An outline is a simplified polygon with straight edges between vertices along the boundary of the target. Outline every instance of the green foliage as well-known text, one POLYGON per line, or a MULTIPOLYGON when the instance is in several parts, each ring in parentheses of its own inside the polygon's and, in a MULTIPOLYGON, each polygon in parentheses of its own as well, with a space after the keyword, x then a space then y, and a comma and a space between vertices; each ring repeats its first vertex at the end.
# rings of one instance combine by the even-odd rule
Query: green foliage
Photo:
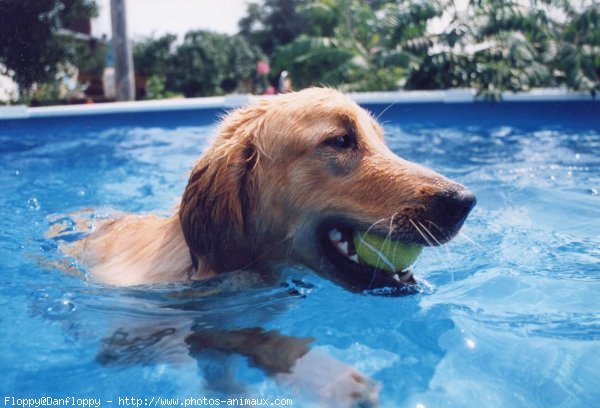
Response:
POLYGON ((306 23, 296 8, 307 2, 305 0, 265 0, 260 3, 249 3, 246 12, 246 16, 241 19, 238 24, 239 28, 239 34, 243 36, 248 42, 259 47, 261 51, 268 55, 272 55, 276 48, 281 45, 284 45, 290 42, 302 33, 306 23))
POLYGON ((21 102, 30 105, 39 106, 54 105, 60 102, 65 96, 63 84, 61 80, 50 80, 33 87, 27 93, 23 95, 21 102))
POLYGON ((147 98, 159 98, 182 92, 186 97, 211 96, 235 91, 254 79, 256 63, 264 57, 258 48, 252 46, 240 35, 231 36, 205 31, 191 31, 186 34, 183 43, 176 47, 176 36, 168 34, 158 38, 148 38, 134 44, 134 66, 137 73, 151 77, 147 86, 147 98))
POLYGON ((60 27, 70 29, 79 25, 82 20, 86 21, 90 18, 98 16, 98 7, 95 0, 59 0, 59 13, 60 27))
POLYGON ((66 38, 57 32, 61 28, 66 27, 76 19, 86 18, 96 15, 97 9, 94 0, 0 0, 0 63, 6 68, 4 74, 9 74, 19 85, 21 92, 28 90, 35 83, 54 81, 62 63, 89 60, 84 56, 79 58, 81 49, 77 43, 66 38))
POLYGON ((529 6, 522 1, 492 0, 476 0, 470 2, 465 14, 454 13, 450 27, 435 39, 434 47, 416 68, 409 75, 406 85, 407 89, 442 89, 454 87, 472 87, 478 89, 479 94, 492 99, 498 99, 503 91, 526 91, 534 87, 566 86, 575 90, 585 90, 593 92, 599 89, 600 51, 597 41, 600 37, 599 14, 599 5, 593 2, 577 11, 567 2, 530 0, 529 6))
POLYGON ((354 54, 338 46, 335 39, 327 37, 313 38, 303 35, 291 43, 279 48, 273 63, 273 68, 276 73, 287 69, 294 82, 294 86, 302 88, 317 84, 324 84, 338 86, 350 79, 347 75, 354 65, 352 59, 354 54))
POLYGON ((560 26, 557 35, 549 41, 548 50, 545 56, 551 68, 555 70, 558 80, 572 89, 590 91, 593 95, 600 90, 600 3, 593 2, 589 6, 580 11, 569 8, 565 9, 568 17, 566 23, 560 26))
POLYGON ((146 83, 146 90, 145 99, 161 99, 170 98, 176 96, 177 94, 167 89, 165 82, 165 78, 159 75, 151 75, 148 79, 146 83))
POLYGON ((157 38, 149 37, 136 42, 133 48, 133 59, 136 72, 143 75, 159 75, 166 76, 168 72, 172 69, 173 57, 173 53, 175 49, 175 42, 178 36, 171 34, 167 34, 157 38))
POLYGON ((36 82, 25 92, 21 96, 19 102, 32 106, 43 106, 60 104, 66 102, 81 101, 85 99, 85 95, 79 86, 72 79, 77 71, 75 66, 67 63, 60 66, 60 74, 65 76, 58 75, 57 78, 42 82, 36 82), (71 80, 64 80, 70 76, 71 80))
POLYGON ((178 69, 173 79, 176 89, 181 90, 186 97, 219 95, 223 92, 221 85, 224 79, 227 66, 227 55, 223 51, 227 49, 227 35, 203 31, 191 31, 186 34, 183 43, 177 48, 175 56, 175 66, 184 69, 178 69))
MULTIPOLYGON (((247 15, 239 21, 239 34, 232 36, 204 31, 189 31, 180 45, 174 35, 145 39, 134 45, 134 63, 136 72, 147 79, 147 98, 160 98, 179 93, 189 96, 208 96, 237 91, 252 91, 259 82, 262 89, 274 82, 281 71, 287 70, 295 88, 317 85, 330 85, 353 91, 367 91, 403 89, 444 89, 458 87, 471 87, 487 98, 498 98, 503 91, 522 91, 537 87, 563 87, 597 93, 600 89, 600 4, 595 0, 583 0, 575 6, 569 0, 469 0, 465 10, 458 10, 453 0, 265 0, 247 5, 247 15), (271 64, 270 78, 256 76, 256 62, 268 59, 271 64), (433 19, 442 16, 451 23, 441 32, 431 33, 433 19)), ((98 12, 94 0, 0 0, 0 68, 18 82, 23 100, 38 98, 41 102, 64 97, 66 87, 57 80, 62 72, 74 65, 82 72, 96 76, 103 71, 107 48, 104 44, 82 42, 66 35, 61 29, 74 26, 98 12)))
POLYGON ((89 41, 83 41, 74 39, 67 36, 62 36, 61 41, 67 48, 67 61, 77 67, 80 72, 84 72, 90 74, 95 74, 101 76, 105 68, 108 50, 109 45, 106 44, 93 39, 89 41))
POLYGON ((301 5, 296 8, 306 23, 305 32, 286 45, 279 47, 274 54, 274 67, 278 70, 288 70, 296 86, 302 87, 318 84, 341 86, 347 90, 384 90, 397 89, 405 75, 406 70, 417 62, 420 55, 425 55, 429 43, 425 31, 428 19, 440 14, 434 3, 409 1, 393 2, 386 1, 370 2, 355 0, 320 0, 301 5))
POLYGON ((458 11, 453 0, 416 1, 404 0, 306 0, 297 2, 288 31, 294 33, 278 39, 277 32, 268 22, 281 18, 281 9, 276 5, 289 2, 267 1, 264 6, 250 5, 247 16, 239 24, 250 42, 260 46, 269 53, 275 73, 287 69, 296 88, 319 84, 337 86, 350 90, 438 89, 458 87, 474 87, 485 97, 495 99, 504 91, 525 91, 535 87, 565 86, 571 89, 595 92, 599 90, 600 60, 600 4, 593 0, 585 0, 576 8, 567 0, 471 0, 464 11, 458 11), (442 15, 451 22, 443 32, 434 34, 428 31, 433 19, 442 15), (304 22, 300 31, 294 21, 304 22))
POLYGON ((224 72, 224 78, 221 83, 221 87, 224 92, 232 92, 241 88, 245 91, 251 91, 245 88, 246 84, 250 83, 256 79, 256 66, 258 61, 266 59, 263 53, 256 46, 251 46, 245 38, 240 35, 229 36, 224 52, 227 58, 226 68, 224 72))

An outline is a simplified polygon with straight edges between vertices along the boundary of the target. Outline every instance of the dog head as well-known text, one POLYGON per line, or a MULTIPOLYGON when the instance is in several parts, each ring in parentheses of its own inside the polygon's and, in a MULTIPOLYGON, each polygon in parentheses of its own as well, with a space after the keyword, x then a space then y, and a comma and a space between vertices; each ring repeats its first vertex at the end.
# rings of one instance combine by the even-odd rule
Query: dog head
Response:
POLYGON ((182 200, 179 214, 184 235, 193 255, 202 260, 204 265, 219 273, 280 261, 303 263, 327 278, 353 291, 386 286, 400 286, 413 281, 409 271, 387 272, 360 262, 343 245, 357 233, 365 231, 400 243, 418 245, 439 245, 448 241, 457 233, 475 203, 475 196, 464 187, 434 172, 396 156, 385 144, 383 130, 370 115, 347 97, 332 89, 312 88, 300 92, 273 97, 232 112, 224 118, 217 137, 193 169, 182 200))

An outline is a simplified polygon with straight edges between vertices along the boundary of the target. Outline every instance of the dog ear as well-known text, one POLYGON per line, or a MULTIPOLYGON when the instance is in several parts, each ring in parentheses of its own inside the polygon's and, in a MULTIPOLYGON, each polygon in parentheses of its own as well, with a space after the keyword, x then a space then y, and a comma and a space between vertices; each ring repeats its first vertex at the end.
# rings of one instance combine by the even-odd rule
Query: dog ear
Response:
POLYGON ((195 264, 200 257, 204 262, 203 266, 218 273, 247 267, 252 262, 253 254, 249 213, 253 205, 252 194, 253 187, 252 174, 257 161, 257 151, 252 144, 253 134, 252 129, 248 124, 248 114, 246 109, 232 113, 224 120, 219 136, 194 167, 183 195, 179 211, 179 215, 183 233, 195 264))

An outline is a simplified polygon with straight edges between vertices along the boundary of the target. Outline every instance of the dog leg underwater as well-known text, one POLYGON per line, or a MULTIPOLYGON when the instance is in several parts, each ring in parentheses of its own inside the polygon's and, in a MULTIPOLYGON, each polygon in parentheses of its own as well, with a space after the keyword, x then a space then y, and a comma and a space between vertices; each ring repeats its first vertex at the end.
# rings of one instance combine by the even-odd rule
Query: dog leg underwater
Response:
POLYGON ((206 350, 210 349, 239 354, 249 358, 249 363, 262 369, 278 382, 292 389, 297 396, 315 403, 320 406, 349 407, 378 407, 379 385, 349 365, 334 358, 319 347, 308 348, 313 338, 301 338, 283 335, 276 331, 268 331, 258 328, 250 328, 230 331, 201 331, 195 332, 186 338, 192 356, 197 355, 206 350))

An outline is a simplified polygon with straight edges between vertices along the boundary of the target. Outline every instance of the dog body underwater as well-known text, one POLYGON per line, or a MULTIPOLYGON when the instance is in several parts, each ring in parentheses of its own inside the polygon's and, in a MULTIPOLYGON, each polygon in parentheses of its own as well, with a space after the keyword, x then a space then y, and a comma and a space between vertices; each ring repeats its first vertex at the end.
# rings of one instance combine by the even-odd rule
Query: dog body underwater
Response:
POLYGON ((398 157, 385 145, 383 130, 369 114, 343 94, 328 88, 311 88, 298 92, 264 99, 230 113, 223 119, 216 138, 193 168, 177 214, 167 218, 130 214, 105 222, 86 238, 63 246, 64 251, 81 262, 95 279, 108 284, 121 286, 203 279, 227 272, 246 269, 265 270, 273 263, 300 263, 352 291, 388 286, 395 287, 414 282, 410 272, 405 270, 388 273, 358 261, 339 246, 352 241, 352 236, 365 231, 405 244, 438 245, 450 240, 458 231, 475 203, 475 197, 465 188, 432 171, 398 157))

